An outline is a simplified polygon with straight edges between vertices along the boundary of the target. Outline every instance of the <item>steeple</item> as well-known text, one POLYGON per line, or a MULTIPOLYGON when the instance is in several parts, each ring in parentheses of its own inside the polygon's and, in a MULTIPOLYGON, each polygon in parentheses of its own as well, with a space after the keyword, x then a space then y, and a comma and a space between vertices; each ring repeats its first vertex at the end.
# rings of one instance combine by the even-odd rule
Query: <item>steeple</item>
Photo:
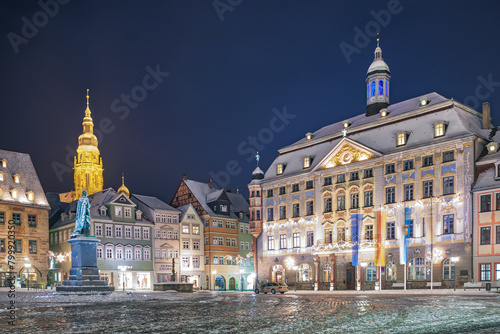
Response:
POLYGON ((90 195, 103 189, 103 169, 102 160, 98 147, 98 141, 93 132, 93 128, 94 126, 89 105, 89 91, 88 88, 86 97, 87 103, 82 125, 83 127, 83 132, 78 138, 78 142, 77 155, 74 159, 74 177, 75 191, 72 196, 73 200, 77 199, 80 197, 83 190, 87 190, 88 194, 90 195))
POLYGON ((366 79, 367 100, 366 111, 366 116, 371 116, 377 114, 380 110, 389 106, 390 71, 388 66, 384 61, 382 57, 382 50, 379 43, 379 38, 377 38, 377 46, 374 52, 374 59, 367 72, 366 79))

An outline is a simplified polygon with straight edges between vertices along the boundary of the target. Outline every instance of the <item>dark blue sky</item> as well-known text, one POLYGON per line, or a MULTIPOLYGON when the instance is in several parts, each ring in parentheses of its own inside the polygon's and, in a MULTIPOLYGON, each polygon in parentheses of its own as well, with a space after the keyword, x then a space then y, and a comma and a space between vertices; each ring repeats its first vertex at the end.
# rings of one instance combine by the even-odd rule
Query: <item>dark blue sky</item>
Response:
POLYGON ((55 172, 53 166, 66 166, 67 146, 76 149, 85 107, 85 92, 89 87, 92 114, 96 127, 106 131, 98 144, 104 163, 104 185, 116 188, 120 186, 122 171, 126 176, 126 183, 131 192, 157 196, 169 203, 184 172, 192 179, 208 182, 210 173, 226 172, 228 161, 234 173, 227 188, 245 190, 256 162, 248 162, 249 136, 265 135, 274 115, 273 108, 296 116, 278 133, 265 137, 267 142, 261 148, 261 167, 266 170, 280 149, 325 125, 365 112, 365 73, 373 58, 376 37, 370 37, 365 46, 360 43, 348 62, 340 47, 342 42, 355 47, 355 28, 362 30, 380 27, 382 54, 392 71, 391 103, 434 91, 460 101, 492 103, 493 124, 500 125, 500 22, 498 18, 500 3, 493 1, 449 1, 431 2, 401 0, 398 6, 395 1, 273 1, 219 0, 219 11, 228 10, 218 14, 212 1, 72 1, 60 5, 54 17, 39 13, 43 8, 35 1, 2 1, 0 11, 2 75, 0 94, 2 102, 0 148, 30 153, 45 191, 67 191, 73 188, 72 172, 55 172), (150 90, 144 89, 143 79, 148 73, 147 67, 165 73, 146 83, 150 90), (380 25, 371 11, 378 13, 389 9, 394 13, 380 25), (121 97, 132 93, 140 100, 127 106, 121 97), (482 84, 480 77, 494 82, 489 91, 477 87, 482 84), (35 23, 39 25, 36 33, 25 26, 35 23))

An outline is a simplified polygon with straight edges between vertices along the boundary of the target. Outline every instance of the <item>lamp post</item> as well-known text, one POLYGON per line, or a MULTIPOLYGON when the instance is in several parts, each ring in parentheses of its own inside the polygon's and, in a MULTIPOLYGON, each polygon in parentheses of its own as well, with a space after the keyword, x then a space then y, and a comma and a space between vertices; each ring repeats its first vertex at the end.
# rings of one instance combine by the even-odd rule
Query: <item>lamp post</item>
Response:
POLYGON ((213 286, 213 290, 215 290, 215 276, 217 272, 218 271, 214 270, 211 272, 213 276, 213 282, 214 282, 213 286))
MULTIPOLYGON (((27 276, 27 289, 29 292, 29 285, 30 279, 29 274, 30 274, 28 271, 27 276)), ((29 263, 25 263, 25 269, 26 267, 29 271, 29 267, 30 269, 32 265, 30 264, 32 263, 27 262, 29 263)))
POLYGON ((295 269, 295 282, 294 287, 295 285, 295 291, 297 291, 298 274, 298 268, 300 267, 296 266, 291 267, 293 268, 294 271, 295 269))
POLYGON ((366 262, 361 262, 362 271, 361 275, 362 273, 362 290, 365 291, 365 269, 368 265, 368 263, 366 262))
MULTIPOLYGON (((458 257, 452 257, 450 258, 452 265, 453 263, 454 271, 454 291, 456 291, 456 263, 461 259, 458 257)), ((451 272, 451 267, 450 270, 451 272)))
POLYGON ((123 288, 124 293, 125 291, 125 273, 128 268, 127 266, 119 266, 117 267, 121 270, 122 274, 122 278, 123 284, 122 282, 123 288))
POLYGON ((243 291, 242 274, 244 273, 244 269, 240 269, 239 271, 240 275, 239 279, 241 287, 240 288, 241 291, 243 291))

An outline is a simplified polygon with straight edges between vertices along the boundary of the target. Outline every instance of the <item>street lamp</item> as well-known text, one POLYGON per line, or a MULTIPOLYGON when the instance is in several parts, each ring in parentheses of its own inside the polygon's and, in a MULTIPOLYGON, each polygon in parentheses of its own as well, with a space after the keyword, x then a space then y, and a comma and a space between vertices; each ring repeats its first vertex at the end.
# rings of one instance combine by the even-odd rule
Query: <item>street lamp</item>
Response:
POLYGON ((450 258, 452 265, 453 263, 454 271, 454 291, 456 291, 456 263, 461 259, 458 257, 452 257, 450 258))
POLYGON ((244 269, 240 269, 239 271, 240 275, 240 279, 239 277, 241 287, 240 288, 241 291, 243 291, 242 275, 244 273, 244 269))
POLYGON ((362 288, 364 292, 365 290, 365 269, 368 265, 368 263, 366 262, 361 262, 362 272, 362 288))
POLYGON ((214 287, 213 289, 215 290, 215 276, 217 272, 218 271, 214 270, 212 272, 213 277, 214 287))
POLYGON ((295 291, 297 291, 297 290, 298 274, 297 276, 298 272, 298 270, 299 266, 293 266, 294 267, 292 267, 294 271, 295 269, 295 291))
MULTIPOLYGON (((30 274, 28 270, 27 277, 27 289, 29 292, 29 286, 30 278, 29 276, 30 274)), ((30 264, 32 263, 27 262, 29 263, 25 263, 25 269, 26 267, 29 271, 29 268, 31 268, 32 265, 30 264)), ((27 260, 27 258, 24 259, 27 260)))

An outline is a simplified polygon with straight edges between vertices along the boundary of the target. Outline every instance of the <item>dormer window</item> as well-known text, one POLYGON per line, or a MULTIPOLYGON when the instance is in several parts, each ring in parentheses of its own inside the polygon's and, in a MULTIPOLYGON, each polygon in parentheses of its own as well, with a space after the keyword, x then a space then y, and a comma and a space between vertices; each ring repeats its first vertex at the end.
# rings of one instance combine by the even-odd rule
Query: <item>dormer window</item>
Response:
POLYGON ((306 138, 307 140, 311 140, 314 136, 311 132, 307 132, 309 133, 306 133, 306 138))
POLYGON ((397 133, 397 146, 403 146, 407 144, 407 141, 409 133, 405 131, 402 131, 397 133))
POLYGON ((107 215, 107 211, 106 207, 101 207, 100 210, 100 214, 101 216, 105 216, 107 215))
POLYGON ((499 178, 500 178, 500 164, 497 164, 496 167, 497 174, 496 177, 499 178))
POLYGON ((282 175, 284 171, 285 165, 283 164, 278 164, 277 167, 277 175, 282 175))
POLYGON ((384 108, 380 110, 380 113, 381 117, 385 117, 389 115, 390 111, 388 109, 384 108))
POLYGON ((0 181, 4 181, 5 180, 4 175, 4 173, 2 172, 0 172, 0 181))
POLYGON ((11 192, 11 195, 13 199, 17 199, 18 197, 18 191, 15 189, 14 188, 11 192))
POLYGON ((122 207, 120 206, 116 206, 115 209, 115 216, 120 217, 122 217, 122 207))
POLYGON ((4 159, 2 161, 2 166, 3 168, 7 168, 7 161, 8 160, 4 159))
POLYGON ((136 218, 137 220, 141 220, 142 218, 142 212, 139 210, 137 210, 136 213, 136 218))
POLYGON ((17 173, 15 176, 14 174, 14 182, 19 184, 20 182, 20 177, 17 173))
POLYGON ((34 193, 31 191, 30 190, 27 194, 27 198, 29 202, 30 200, 30 202, 34 200, 34 193))
POLYGON ((221 212, 227 212, 228 208, 227 205, 221 205, 221 212))
POLYGON ((439 122, 434 123, 434 136, 435 138, 440 137, 445 135, 446 128, 448 123, 443 121, 439 122))
POLYGON ((430 103, 430 99, 429 99, 426 97, 422 98, 420 100, 420 106, 422 107, 426 106, 430 103))
POLYGON ((494 142, 490 142, 487 146, 488 152, 488 154, 492 154, 498 151, 499 145, 499 144, 494 142))
POLYGON ((345 128, 347 128, 352 124, 348 121, 344 121, 343 126, 345 128))
POLYGON ((312 161, 311 157, 305 157, 303 160, 303 168, 309 168, 311 165, 311 159, 312 161))

